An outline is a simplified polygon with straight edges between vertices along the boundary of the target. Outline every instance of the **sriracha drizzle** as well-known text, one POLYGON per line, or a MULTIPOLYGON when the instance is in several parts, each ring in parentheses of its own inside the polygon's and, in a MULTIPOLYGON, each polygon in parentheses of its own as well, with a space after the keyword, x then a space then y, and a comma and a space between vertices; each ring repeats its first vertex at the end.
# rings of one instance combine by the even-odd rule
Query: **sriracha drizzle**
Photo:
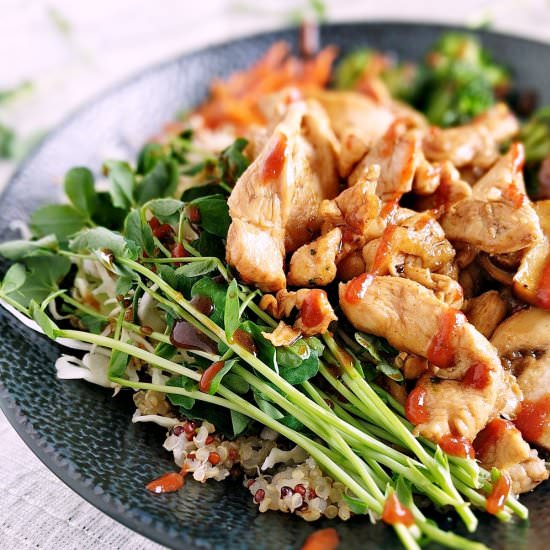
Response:
POLYGON ((440 317, 438 330, 431 340, 426 358, 435 365, 441 368, 448 368, 452 366, 455 352, 453 340, 455 334, 458 328, 464 324, 466 319, 463 313, 453 308, 448 308, 440 317))
POLYGON ((429 412, 426 407, 427 390, 423 387, 417 386, 411 391, 407 397, 405 408, 406 418, 412 423, 416 425, 429 421, 429 412))
POLYGON ((146 485, 146 489, 154 493, 159 494, 177 491, 183 487, 184 483, 184 477, 181 473, 173 472, 169 472, 152 481, 146 485))
POLYGON ((363 298, 374 279, 374 275, 367 273, 363 273, 350 281, 347 285, 345 292, 345 299, 348 303, 353 304, 357 304, 363 298))
POLYGON ((462 381, 463 384, 473 388, 481 390, 487 387, 491 380, 491 376, 492 376, 490 368, 484 363, 480 362, 474 362, 466 372, 462 381))
POLYGON ((522 402, 520 410, 515 420, 515 425, 521 432, 525 440, 531 442, 535 442, 542 436, 544 432, 550 425, 550 394, 546 394, 536 401, 531 401, 527 400, 522 402))
POLYGON ((489 513, 494 515, 502 511, 511 489, 511 481, 507 474, 501 472, 499 478, 494 485, 486 501, 486 511, 489 513))
POLYGON ((272 147, 265 159, 264 164, 261 170, 261 178, 263 182, 268 182, 277 179, 280 175, 283 169, 286 156, 287 137, 280 132, 277 137, 277 142, 272 147))
POLYGON ((541 276, 539 280, 536 292, 536 301, 538 306, 545 309, 550 309, 550 256, 546 261, 542 271, 541 276))
POLYGON ((382 520, 389 525, 400 524, 398 523, 408 526, 414 525, 414 518, 410 510, 399 501, 395 493, 393 493, 386 499, 382 515, 382 520))
POLYGON ((310 328, 320 325, 322 323, 324 316, 322 307, 326 297, 326 293, 322 290, 318 289, 312 289, 306 295, 300 309, 300 317, 304 326, 310 328))
POLYGON ((474 441, 474 448, 477 454, 482 461, 485 455, 487 455, 503 436, 506 431, 514 430, 516 429, 511 422, 501 418, 496 418, 487 424, 487 425, 476 437, 474 441))
POLYGON ((471 459, 475 458, 475 452, 470 440, 464 437, 451 434, 447 434, 440 439, 438 443, 442 450, 449 455, 465 458, 469 458, 471 459))

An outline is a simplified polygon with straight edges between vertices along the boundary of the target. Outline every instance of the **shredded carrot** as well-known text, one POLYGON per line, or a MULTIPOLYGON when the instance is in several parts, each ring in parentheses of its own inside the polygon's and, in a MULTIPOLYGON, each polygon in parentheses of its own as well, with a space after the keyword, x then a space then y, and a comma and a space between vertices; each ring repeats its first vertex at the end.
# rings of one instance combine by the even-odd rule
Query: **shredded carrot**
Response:
POLYGON ((337 49, 329 46, 320 51, 315 57, 305 60, 291 56, 289 45, 283 41, 274 44, 258 62, 248 69, 235 73, 226 80, 215 80, 211 86, 209 99, 195 111, 202 116, 207 127, 215 128, 228 123, 241 128, 254 124, 265 124, 265 120, 257 104, 262 96, 291 87, 301 90, 322 88, 327 85, 331 75, 332 64, 337 54, 337 49))

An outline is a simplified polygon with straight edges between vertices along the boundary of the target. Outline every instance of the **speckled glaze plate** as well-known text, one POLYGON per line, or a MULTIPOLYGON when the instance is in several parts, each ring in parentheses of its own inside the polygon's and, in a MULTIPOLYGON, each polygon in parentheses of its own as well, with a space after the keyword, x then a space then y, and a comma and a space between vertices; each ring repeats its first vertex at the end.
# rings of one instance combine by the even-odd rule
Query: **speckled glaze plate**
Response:
MULTIPOLYGON (((312 525, 282 513, 259 514, 245 489, 237 482, 198 484, 190 481, 179 494, 155 496, 143 489, 148 481, 173 467, 170 455, 162 449, 164 429, 130 422, 133 407, 129 395, 125 392, 113 399, 110 391, 79 381, 57 381, 53 364, 63 349, 19 324, 0 307, 0 406, 26 443, 49 468, 76 492, 118 521, 160 543, 173 548, 278 549, 299 548, 309 533, 322 526, 335 526, 341 535, 344 549, 365 548, 382 550, 399 546, 390 528, 369 525, 365 518, 356 518, 348 523, 322 522, 312 525)), ((297 32, 291 29, 238 40, 185 55, 139 74, 86 106, 51 133, 18 170, 0 200, 0 240, 17 237, 10 228, 11 220, 25 220, 35 207, 60 197, 62 175, 72 165, 85 165, 97 170, 106 156, 133 156, 139 147, 177 112, 197 104, 206 94, 210 80, 251 64, 275 41, 283 39, 296 45, 297 32)), ((366 45, 394 52, 405 59, 418 59, 447 27, 420 24, 360 23, 326 26, 322 31, 323 43, 334 43, 344 51, 366 45)), ((478 34, 499 61, 511 67, 520 86, 537 90, 541 104, 550 104, 550 45, 488 32, 478 34)), ((531 511, 531 522, 504 524, 485 516, 475 537, 495 549, 547 548, 550 537, 550 483, 524 498, 531 511)), ((441 525, 460 529, 451 518, 440 517, 441 525)))

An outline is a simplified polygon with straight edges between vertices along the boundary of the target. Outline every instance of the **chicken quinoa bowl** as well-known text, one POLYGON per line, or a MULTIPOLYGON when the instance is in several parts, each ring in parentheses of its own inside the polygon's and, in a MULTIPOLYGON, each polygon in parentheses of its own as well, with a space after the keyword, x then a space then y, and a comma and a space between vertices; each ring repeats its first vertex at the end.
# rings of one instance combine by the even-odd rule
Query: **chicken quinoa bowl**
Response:
MULTIPOLYGON (((354 516, 386 523, 408 550, 430 541, 452 548, 482 549, 474 534, 481 514, 491 514, 503 522, 527 520, 528 512, 518 497, 548 479, 547 453, 550 449, 550 109, 535 108, 533 95, 517 87, 509 70, 493 61, 473 36, 447 32, 416 65, 370 49, 359 49, 339 58, 336 48, 302 41, 300 55, 293 55, 286 43, 275 43, 254 65, 223 80, 213 80, 207 100, 151 137, 134 162, 106 159, 99 175, 80 165, 69 170, 64 179, 65 203, 40 206, 21 229, 21 239, 0 243, 0 254, 12 262, 0 286, 0 303, 24 323, 66 347, 55 366, 60 379, 82 379, 114 390, 133 392, 135 411, 132 422, 155 422, 167 431, 164 448, 174 455, 174 471, 162 472, 143 489, 155 493, 185 492, 185 483, 240 478, 260 512, 292 513, 310 522, 323 518, 345 521, 354 516), (471 535, 466 537, 442 528, 431 517, 435 508, 457 516, 471 535)), ((303 547, 313 550, 328 550, 338 545, 338 532, 331 528, 314 532, 303 547)))

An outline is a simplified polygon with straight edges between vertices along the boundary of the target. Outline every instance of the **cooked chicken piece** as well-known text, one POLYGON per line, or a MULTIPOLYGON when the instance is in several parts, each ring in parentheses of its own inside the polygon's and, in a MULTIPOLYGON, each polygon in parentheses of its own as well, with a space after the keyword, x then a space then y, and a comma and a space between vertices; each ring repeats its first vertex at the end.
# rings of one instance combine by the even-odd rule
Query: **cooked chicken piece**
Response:
POLYGON ((522 143, 513 143, 507 153, 501 157, 487 173, 472 186, 472 198, 483 200, 505 200, 519 207, 524 202, 525 196, 525 187, 523 175, 523 168, 525 155, 522 143))
POLYGON ((326 332, 330 323, 337 318, 329 302, 325 291, 318 289, 301 289, 295 292, 282 289, 275 296, 266 294, 262 298, 259 305, 264 310, 274 317, 278 319, 289 317, 294 308, 299 309, 299 314, 293 326, 293 328, 305 336, 312 336, 318 334, 322 334, 326 332))
POLYGON ((517 402, 516 391, 509 393, 505 376, 495 349, 460 313, 436 298, 433 292, 412 281, 396 277, 373 277, 366 274, 339 286, 340 304, 345 315, 357 329, 386 338, 391 345, 398 349, 424 357, 440 368, 436 373, 439 378, 453 378, 453 380, 442 380, 428 376, 423 377, 416 395, 422 392, 425 399, 426 416, 411 419, 416 425, 416 432, 437 442, 443 435, 451 433, 473 439, 491 417, 498 413, 505 405, 505 399, 510 399, 510 405, 517 402), (498 396, 506 396, 500 401, 498 396))
POLYGON ((248 141, 248 145, 246 146, 245 153, 246 157, 251 161, 257 158, 264 148, 271 134, 266 127, 254 125, 249 128, 245 136, 248 141))
POLYGON ((523 149, 520 145, 512 147, 472 189, 472 198, 463 200, 451 206, 440 220, 448 239, 469 243, 481 250, 492 254, 507 253, 523 249, 541 240, 542 234, 536 213, 525 197, 522 171, 523 159, 523 149))
POLYGON ((497 291, 493 290, 484 293, 477 297, 468 300, 466 305, 465 312, 469 322, 473 324, 479 332, 487 338, 491 337, 496 328, 505 317, 507 308, 506 304, 497 291))
POLYGON ((530 448, 527 442, 523 440, 521 433, 510 421, 499 418, 495 418, 479 433, 474 442, 474 447, 476 452, 476 456, 480 461, 483 467, 490 469, 494 467, 500 470, 505 469, 528 459, 530 455, 530 448))
POLYGON ((414 281, 433 291, 434 295, 440 300, 449 306, 458 310, 462 308, 463 304, 463 291, 458 281, 446 275, 431 273, 429 269, 424 268, 417 266, 406 260, 404 266, 403 274, 406 278, 414 281))
POLYGON ((384 135, 395 118, 391 111, 368 98, 363 94, 350 91, 337 91, 322 90, 313 92, 313 97, 319 101, 326 111, 335 134, 340 138, 352 127, 357 135, 369 148, 384 135))
POLYGON ((326 333, 331 322, 338 319, 337 318, 329 302, 325 291, 317 289, 306 290, 301 288, 296 295, 296 306, 299 311, 299 315, 294 324, 294 328, 298 330, 305 336, 312 336, 326 333))
MULTIPOLYGON (((437 184, 438 187, 432 195, 418 198, 416 202, 418 209, 422 210, 435 209, 443 210, 460 201, 471 197, 472 193, 471 186, 461 178, 461 174, 456 169, 449 160, 439 164, 437 184)), ((422 174, 422 167, 417 168, 417 175, 422 174)), ((413 182, 413 191, 415 185, 413 182)))
POLYGON ((287 279, 288 284, 294 286, 325 286, 334 280, 337 270, 335 261, 341 245, 342 233, 339 228, 335 228, 308 244, 303 245, 293 253, 290 263, 290 268, 287 279))
POLYGON ((280 319, 288 317, 296 306, 296 291, 287 291, 286 289, 282 289, 277 292, 275 296, 270 294, 264 294, 261 299, 259 304, 260 308, 267 312, 276 319, 280 319))
POLYGON ((380 201, 376 195, 375 192, 379 175, 379 168, 373 167, 366 173, 364 178, 355 185, 344 190, 332 201, 324 201, 321 206, 320 213, 324 221, 332 225, 346 225, 350 230, 359 235, 363 235, 370 222, 378 217, 380 210, 380 201))
POLYGON ((548 282, 544 282, 543 274, 550 261, 550 200, 536 201, 533 205, 543 232, 543 238, 524 254, 519 267, 512 281, 514 293, 523 300, 531 304, 548 309, 550 306, 550 293, 547 287, 548 282))
POLYGON ((406 103, 391 98, 389 102, 385 103, 385 107, 394 115, 396 119, 400 119, 404 121, 409 128, 416 128, 424 130, 427 128, 428 124, 427 120, 424 115, 406 103))
POLYGON ((281 229, 270 231, 234 217, 227 236, 226 256, 228 263, 236 267, 243 282, 248 283, 253 283, 265 291, 274 291, 282 288, 287 284, 283 268, 284 256, 283 236, 281 229))
POLYGON ((262 335, 268 340, 276 347, 285 346, 289 346, 293 344, 301 335, 300 331, 293 328, 288 325, 282 321, 280 321, 276 328, 271 332, 262 332, 262 335))
POLYGON ((518 132, 520 128, 518 119, 505 103, 498 103, 487 111, 477 116, 474 120, 474 124, 480 125, 484 126, 498 143, 503 143, 514 137, 518 132))
POLYGON ((405 258, 412 257, 420 259, 418 267, 438 271, 444 264, 454 261, 454 249, 446 239, 442 228, 429 212, 417 213, 407 216, 407 210, 398 208, 396 222, 388 225, 381 238, 370 241, 363 249, 363 256, 366 266, 366 271, 382 275, 389 273, 396 275, 405 262, 405 258))
POLYGON ((412 188, 413 192, 419 195, 431 195, 436 191, 440 184, 441 174, 441 163, 429 163, 422 152, 420 152, 416 171, 414 176, 412 188))
POLYGON ((380 165, 380 176, 377 184, 376 193, 384 202, 411 190, 413 178, 420 158, 420 133, 415 130, 408 130, 405 124, 401 121, 396 121, 390 127, 385 134, 369 151, 354 169, 349 178, 349 185, 352 186, 364 179, 366 173, 371 166, 380 165))
POLYGON ((532 490, 538 484, 548 478, 548 471, 543 460, 539 458, 536 450, 532 450, 522 437, 521 433, 511 422, 495 417, 478 435, 474 442, 476 457, 485 469, 497 468, 509 476, 512 483, 512 492, 516 494, 532 490))
POLYGON ((388 339, 389 343, 397 349, 426 357, 433 335, 437 332, 438 318, 448 308, 436 298, 433 293, 416 283, 403 278, 385 276, 373 277, 360 276, 346 284, 340 284, 339 288, 340 304, 346 316, 357 329, 388 339), (353 293, 360 278, 365 278, 365 285, 359 287, 359 293, 356 299, 353 293))
POLYGON ((498 145, 515 135, 519 128, 519 124, 506 105, 500 104, 492 108, 486 113, 476 118, 472 122, 462 126, 445 129, 431 127, 426 133, 423 144, 424 152, 429 161, 440 161, 449 160, 457 167, 473 164, 487 169, 498 157, 498 145))
POLYGON ((549 478, 549 473, 545 463, 538 455, 537 450, 531 449, 529 458, 523 462, 509 468, 507 472, 511 479, 512 483, 512 491, 516 494, 524 493, 532 490, 540 483, 549 478))
POLYGON ((357 329, 386 338, 390 344, 397 349, 425 357, 441 369, 438 375, 450 378, 461 378, 471 366, 477 363, 484 365, 491 371, 498 371, 502 368, 495 349, 465 318, 463 314, 436 298, 433 292, 413 281, 399 277, 383 276, 371 276, 366 274, 339 286, 340 304, 346 316, 357 329))
POLYGON ((501 323, 493 335, 492 342, 497 349, 505 366, 508 365, 517 378, 517 382, 523 393, 524 399, 516 420, 516 424, 523 434, 526 440, 544 447, 550 450, 550 311, 534 308, 529 308, 516 313, 501 323))
POLYGON ((338 165, 339 173, 342 178, 347 178, 350 174, 355 166, 365 155, 369 147, 367 143, 359 136, 356 128, 352 127, 344 130, 340 138, 340 153, 338 161, 338 165))
POLYGON ((402 240, 400 243, 400 248, 404 253, 418 257, 422 259, 423 266, 434 271, 439 270, 443 265, 453 261, 455 254, 454 249, 446 238, 445 234, 441 226, 430 213, 415 213, 397 224, 407 231, 407 237, 403 236, 402 240))
POLYGON ((378 166, 373 166, 368 172, 364 180, 344 190, 333 200, 324 200, 319 210, 319 215, 323 220, 322 231, 323 235, 336 227, 340 227, 342 234, 342 244, 337 259, 337 264, 350 253, 362 247, 372 234, 378 236, 384 231, 384 221, 379 217, 380 209, 380 201, 374 192, 379 172, 378 166))
POLYGON ((258 102, 258 106, 263 116, 267 122, 267 128, 270 135, 274 127, 287 113, 289 105, 303 99, 303 94, 297 87, 290 86, 278 91, 261 96, 258 102))
POLYGON ((495 407, 499 385, 491 383, 486 388, 481 390, 464 384, 459 380, 445 380, 426 374, 420 378, 414 390, 410 393, 407 401, 406 410, 409 420, 416 424, 414 430, 415 435, 420 435, 436 442, 440 441, 443 437, 451 434, 462 437, 472 441, 485 426, 490 418, 495 414, 495 407))
POLYGON ((312 234, 320 228, 322 221, 318 214, 319 206, 323 200, 335 197, 339 189, 339 181, 337 171, 337 157, 338 145, 325 112, 318 103, 311 100, 306 105, 306 110, 299 127, 292 128, 296 133, 296 141, 288 151, 288 161, 286 167, 295 173, 287 174, 291 179, 287 182, 294 188, 288 204, 289 211, 285 226, 285 248, 288 253, 311 240, 312 234))
POLYGON ((456 204, 441 218, 441 223, 448 238, 452 241, 460 241, 469 243, 481 250, 492 254, 509 252, 526 248, 535 243, 539 237, 536 217, 527 217, 522 209, 517 209, 510 205, 502 202, 489 202, 477 200, 466 200, 456 204))
POLYGON ((321 107, 313 101, 292 103, 283 121, 278 124, 263 150, 239 179, 228 201, 232 222, 228 235, 226 251, 227 262, 236 267, 243 281, 254 283, 263 290, 273 291, 285 287, 283 260, 285 252, 292 251, 310 240, 312 234, 320 228, 321 221, 317 213, 322 200, 335 196, 338 188, 338 179, 336 167, 335 139, 329 127, 328 120, 321 107))

